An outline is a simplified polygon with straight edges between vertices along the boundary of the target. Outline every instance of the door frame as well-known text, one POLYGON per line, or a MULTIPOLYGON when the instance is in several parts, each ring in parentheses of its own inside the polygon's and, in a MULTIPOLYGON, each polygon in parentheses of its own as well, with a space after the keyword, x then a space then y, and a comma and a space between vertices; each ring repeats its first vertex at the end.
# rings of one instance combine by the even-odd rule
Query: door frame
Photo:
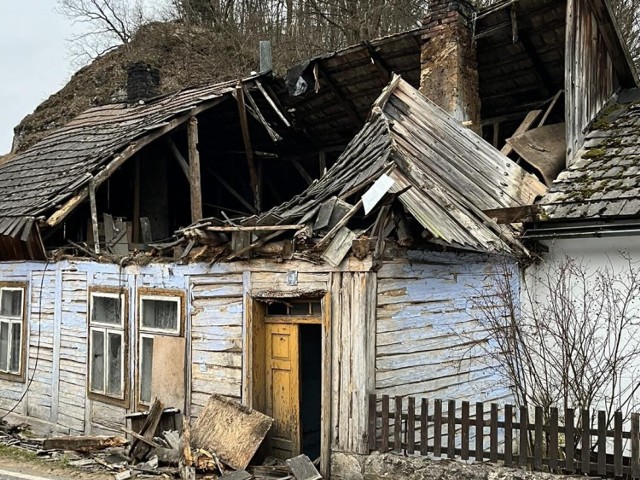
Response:
POLYGON ((253 295, 245 289, 244 308, 242 380, 242 403, 248 406, 259 410, 260 404, 264 405, 264 399, 260 398, 264 380, 264 373, 262 378, 254 378, 254 366, 258 358, 264 358, 264 329, 266 310, 264 300, 303 299, 320 299, 322 308, 321 317, 321 339, 322 357, 321 388, 321 426, 320 473, 325 477, 329 476, 330 467, 332 410, 331 393, 332 388, 331 379, 332 365, 331 294, 327 291, 321 296, 315 295, 301 295, 291 291, 280 297, 253 295))

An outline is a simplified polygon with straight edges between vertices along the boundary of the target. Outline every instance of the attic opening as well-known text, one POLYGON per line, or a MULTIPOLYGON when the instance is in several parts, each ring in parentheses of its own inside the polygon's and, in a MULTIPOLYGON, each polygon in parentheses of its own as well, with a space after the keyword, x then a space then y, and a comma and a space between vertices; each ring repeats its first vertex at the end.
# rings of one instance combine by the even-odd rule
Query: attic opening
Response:
MULTIPOLYGON (((193 181, 190 165, 194 147, 190 144, 189 121, 158 138, 129 159, 95 190, 99 243, 107 252, 123 254, 135 249, 144 250, 151 243, 169 242, 174 232, 200 218, 213 217, 227 219, 250 216, 262 212, 282 203, 304 190, 332 164, 334 158, 312 145, 306 136, 283 124, 265 98, 246 88, 242 93, 246 102, 252 104, 244 118, 236 97, 230 95, 215 106, 197 115, 196 120, 197 142, 196 147, 199 160, 201 213, 194 219, 193 207, 193 181)), ((89 201, 85 201, 54 229, 44 234, 47 249, 63 247, 71 241, 77 244, 86 243, 90 250, 95 242, 89 201)))

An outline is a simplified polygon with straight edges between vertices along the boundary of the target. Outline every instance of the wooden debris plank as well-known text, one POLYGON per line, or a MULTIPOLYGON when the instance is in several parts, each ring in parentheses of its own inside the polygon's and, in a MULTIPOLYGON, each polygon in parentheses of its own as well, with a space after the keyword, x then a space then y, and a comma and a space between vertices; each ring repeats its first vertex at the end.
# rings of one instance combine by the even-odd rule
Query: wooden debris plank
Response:
POLYGON ((327 248, 322 254, 322 258, 333 267, 338 267, 349 251, 351 249, 353 240, 357 237, 356 233, 346 227, 342 227, 337 233, 327 248))
POLYGON ((229 480, 247 480, 253 477, 248 472, 244 470, 238 470, 233 472, 227 473, 221 476, 220 479, 229 480))
POLYGON ((200 157, 198 149, 199 138, 198 133, 198 119, 193 115, 188 121, 187 126, 189 164, 189 175, 191 206, 191 217, 193 223, 203 218, 202 204, 201 181, 200 157))
POLYGON ((43 450, 70 450, 84 452, 89 452, 114 447, 120 447, 129 443, 125 438, 117 436, 62 436, 49 438, 44 440, 43 445, 43 450))
MULTIPOLYGON (((153 402, 146 420, 139 434, 143 436, 148 440, 152 440, 153 439, 163 411, 163 404, 157 399, 153 402)), ((143 442, 139 441, 137 439, 132 442, 129 453, 131 457, 140 460, 149 452, 150 447, 143 442)))
MULTIPOLYGON (((538 118, 542 112, 542 110, 533 110, 528 113, 523 121, 516 130, 513 135, 514 137, 519 135, 529 130, 534 123, 538 118)), ((511 145, 507 144, 501 149, 501 153, 505 155, 509 155, 513 150, 511 145)))
POLYGON ((319 480, 323 478, 307 456, 303 454, 293 458, 285 460, 297 480, 319 480))
POLYGON ((245 469, 259 447, 273 423, 273 419, 259 412, 219 395, 212 395, 201 412, 191 432, 191 442, 193 446, 216 454, 220 461, 237 470, 245 469))

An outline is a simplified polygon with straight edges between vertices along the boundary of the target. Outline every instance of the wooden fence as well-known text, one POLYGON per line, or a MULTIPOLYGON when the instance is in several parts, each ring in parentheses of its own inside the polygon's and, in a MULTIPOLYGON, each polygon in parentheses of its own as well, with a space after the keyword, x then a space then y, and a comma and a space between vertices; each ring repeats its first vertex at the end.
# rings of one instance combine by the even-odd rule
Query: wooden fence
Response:
POLYGON ((532 424, 527 408, 506 405, 501 410, 497 404, 476 403, 473 413, 469 401, 462 402, 435 400, 431 405, 428 399, 421 398, 419 408, 414 397, 395 397, 392 410, 389 396, 383 395, 380 400, 374 393, 369 398, 368 439, 370 451, 391 452, 453 458, 487 460, 507 466, 527 468, 539 471, 578 473, 593 475, 640 478, 640 414, 631 414, 629 431, 624 429, 622 412, 614 412, 613 430, 608 430, 606 412, 575 411, 567 408, 563 419, 559 418, 557 407, 546 412, 540 407, 535 408, 532 424))

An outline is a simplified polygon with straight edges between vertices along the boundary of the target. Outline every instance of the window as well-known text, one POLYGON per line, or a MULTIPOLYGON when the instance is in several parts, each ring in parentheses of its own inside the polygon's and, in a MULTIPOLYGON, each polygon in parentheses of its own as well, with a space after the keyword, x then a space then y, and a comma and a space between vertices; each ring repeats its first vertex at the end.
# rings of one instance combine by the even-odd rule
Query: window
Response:
POLYGON ((92 393, 119 400, 125 401, 126 395, 126 343, 125 339, 126 325, 126 294, 116 291, 93 290, 90 295, 89 340, 89 389, 92 393))
POLYGON ((154 336, 163 335, 181 336, 183 299, 179 293, 167 292, 159 296, 157 291, 152 294, 140 294, 140 312, 139 365, 139 389, 138 393, 139 403, 146 405, 150 404, 152 395, 151 389, 153 365, 153 352, 154 336))
POLYGON ((12 377, 23 377, 23 356, 26 344, 25 323, 25 296, 26 286, 19 284, 12 284, 6 283, 0 285, 0 375, 12 377))

